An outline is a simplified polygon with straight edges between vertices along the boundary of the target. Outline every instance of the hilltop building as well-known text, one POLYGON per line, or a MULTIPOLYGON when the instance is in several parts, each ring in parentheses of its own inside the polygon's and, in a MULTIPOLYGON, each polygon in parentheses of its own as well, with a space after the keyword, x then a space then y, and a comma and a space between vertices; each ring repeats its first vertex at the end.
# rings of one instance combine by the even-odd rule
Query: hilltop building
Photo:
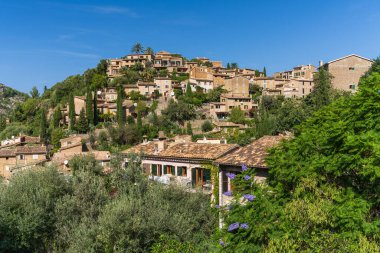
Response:
POLYGON ((347 56, 327 62, 327 63, 320 62, 320 67, 324 68, 333 76, 332 83, 333 88, 341 90, 354 92, 357 91, 360 77, 364 75, 369 69, 373 63, 373 61, 364 57, 354 54, 352 54, 347 56))

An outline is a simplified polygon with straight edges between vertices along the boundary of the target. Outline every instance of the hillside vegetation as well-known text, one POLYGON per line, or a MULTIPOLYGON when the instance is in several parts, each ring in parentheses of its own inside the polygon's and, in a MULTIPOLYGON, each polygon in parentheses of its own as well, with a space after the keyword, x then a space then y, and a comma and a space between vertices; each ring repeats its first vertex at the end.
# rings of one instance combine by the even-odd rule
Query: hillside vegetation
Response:
POLYGON ((268 188, 252 185, 245 180, 244 175, 255 173, 251 170, 236 178, 236 199, 248 193, 257 197, 246 205, 234 204, 226 217, 227 226, 221 233, 220 238, 222 246, 218 246, 224 252, 380 252, 380 60, 378 59, 368 73, 361 79, 358 92, 353 96, 341 98, 327 106, 323 107, 298 127, 298 132, 292 140, 285 142, 277 148, 272 150, 267 160, 271 168, 268 188), (236 222, 246 224, 243 229, 232 225, 236 222))

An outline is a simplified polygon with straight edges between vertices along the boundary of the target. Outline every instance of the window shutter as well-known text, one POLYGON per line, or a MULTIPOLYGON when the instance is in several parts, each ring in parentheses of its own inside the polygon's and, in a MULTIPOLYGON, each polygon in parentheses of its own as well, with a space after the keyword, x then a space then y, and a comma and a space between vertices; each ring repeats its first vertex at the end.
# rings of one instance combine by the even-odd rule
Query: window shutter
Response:
POLYGON ((152 175, 157 176, 157 165, 153 164, 152 165, 152 175))
POLYGON ((164 166, 164 171, 163 169, 164 173, 162 174, 167 174, 167 167, 169 166, 165 165, 164 166))
POLYGON ((175 175, 175 166, 171 166, 171 174, 174 175, 175 175))
POLYGON ((177 167, 177 174, 178 176, 182 176, 182 167, 177 167))
POLYGON ((210 181, 211 181, 211 171, 208 169, 204 169, 204 173, 203 174, 204 180, 205 182, 210 181))

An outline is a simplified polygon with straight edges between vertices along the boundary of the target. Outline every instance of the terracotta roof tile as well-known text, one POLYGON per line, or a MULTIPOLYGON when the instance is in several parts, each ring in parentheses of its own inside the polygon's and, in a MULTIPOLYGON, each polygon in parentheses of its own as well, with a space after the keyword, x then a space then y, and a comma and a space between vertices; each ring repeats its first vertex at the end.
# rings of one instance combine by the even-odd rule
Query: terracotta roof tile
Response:
POLYGON ((0 157, 14 157, 16 156, 15 149, 4 149, 0 150, 0 157))
POLYGON ((276 136, 265 136, 259 139, 254 141, 250 144, 244 147, 242 147, 229 154, 222 157, 216 160, 217 164, 227 165, 240 166, 244 164, 250 167, 267 167, 266 162, 265 164, 265 159, 268 153, 267 150, 279 144, 282 140, 290 138, 290 136, 284 135, 280 135, 276 136))
POLYGON ((18 146, 17 148, 16 146, 15 153, 18 154, 45 154, 47 153, 47 149, 46 146, 18 146))
POLYGON ((165 142, 165 149, 159 152, 156 152, 156 142, 150 142, 145 144, 141 144, 124 151, 125 154, 130 153, 142 153, 146 156, 166 158, 176 158, 197 159, 214 160, 231 151, 239 147, 238 145, 232 144, 220 144, 198 143, 189 142, 179 143, 171 143, 165 142))

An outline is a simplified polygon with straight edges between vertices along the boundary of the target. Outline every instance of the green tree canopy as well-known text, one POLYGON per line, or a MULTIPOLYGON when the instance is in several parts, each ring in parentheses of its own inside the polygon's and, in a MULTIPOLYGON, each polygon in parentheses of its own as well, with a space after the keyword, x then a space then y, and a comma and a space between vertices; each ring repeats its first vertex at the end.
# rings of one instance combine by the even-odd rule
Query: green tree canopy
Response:
POLYGON ((135 43, 131 49, 131 52, 137 54, 139 54, 143 52, 143 50, 144 50, 142 45, 140 45, 142 44, 138 42, 136 43, 135 43))

